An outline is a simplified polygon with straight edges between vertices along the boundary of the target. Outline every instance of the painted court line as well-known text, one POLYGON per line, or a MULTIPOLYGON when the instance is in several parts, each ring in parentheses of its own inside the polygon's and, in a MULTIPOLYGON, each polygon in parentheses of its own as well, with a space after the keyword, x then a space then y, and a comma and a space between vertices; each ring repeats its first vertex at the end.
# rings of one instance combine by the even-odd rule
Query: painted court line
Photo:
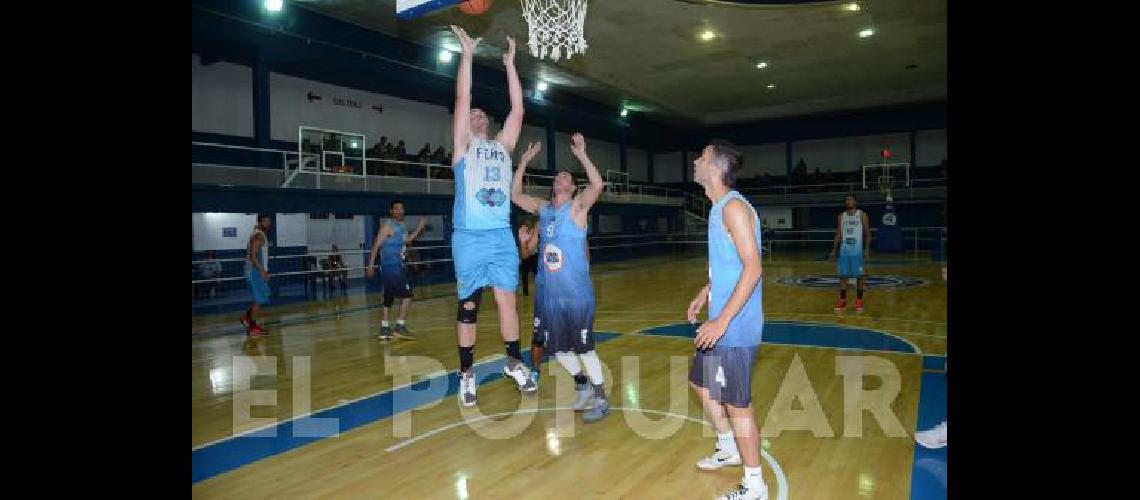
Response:
MULTIPOLYGON (((921 349, 911 341, 893 334, 870 328, 854 327, 833 324, 791 321, 780 321, 765 322, 783 325, 798 326, 807 326, 854 330, 888 336, 908 345, 914 351, 910 352, 878 349, 863 347, 850 347, 826 345, 788 343, 766 341, 762 340, 761 345, 779 345, 799 347, 878 352, 923 355, 921 349)), ((673 326, 687 326, 682 322, 674 322, 655 325, 637 331, 632 335, 639 336, 672 337, 681 339, 692 340, 692 337, 649 332, 649 330, 673 326)))
MULTIPOLYGON (((447 397, 443 396, 427 401, 417 400, 411 407, 395 408, 392 401, 380 401, 385 397, 391 400, 397 391, 407 391, 416 384, 435 383, 445 377, 449 385, 448 395, 452 395, 451 371, 444 370, 423 375, 420 380, 339 403, 329 407, 293 417, 192 448, 195 466, 192 474, 194 483, 243 466, 328 437, 334 437, 366 424, 373 423, 447 397), (341 420, 335 435, 314 438, 288 437, 288 423, 321 413, 341 420), (276 441, 249 440, 232 441, 277 426, 276 441), (360 407, 343 408, 352 405, 360 407)), ((769 342, 765 344, 799 347, 862 351, 897 354, 922 354, 912 343, 891 334, 872 329, 832 324, 816 324, 804 322, 776 321, 781 324, 860 330, 897 339, 913 348, 915 352, 840 347, 827 345, 793 344, 769 342)), ((504 355, 496 354, 480 360, 476 365, 487 375, 478 377, 481 385, 502 379, 501 366, 487 368, 488 364, 505 363, 504 355)), ((691 341, 690 337, 661 333, 647 333, 646 330, 668 326, 688 326, 684 323, 666 323, 634 332, 633 336, 672 337, 691 341)), ((459 422, 389 447, 388 451, 394 451, 420 440, 463 424, 459 422)), ((690 417, 643 409, 614 407, 622 411, 639 411, 695 420, 690 417)), ((625 336, 609 332, 597 332, 599 343, 625 336)), ((786 498, 786 479, 777 474, 781 498, 786 498)), ((779 465, 767 454, 766 458, 775 471, 779 465)), ((548 408, 535 410, 521 410, 529 412, 556 410, 560 408, 548 408)), ((931 355, 930 358, 945 359, 931 355)))
MULTIPOLYGON (((331 437, 335 437, 358 427, 386 419, 394 415, 419 408, 425 404, 437 402, 457 392, 459 384, 453 370, 432 372, 433 376, 338 404, 283 420, 276 420, 271 424, 230 436, 192 448, 192 484, 267 458, 331 437), (335 421, 336 431, 319 431, 319 436, 301 436, 295 432, 298 425, 306 423, 306 418, 311 416, 317 418, 329 418, 335 421), (447 388, 443 396, 429 395, 422 390, 416 390, 413 386, 425 384, 431 386, 443 382, 447 388), (267 429, 272 429, 271 436, 264 433, 267 429)), ((506 362, 506 355, 496 354, 477 362, 473 371, 479 386, 503 379, 502 369, 506 362)), ((596 331, 596 342, 601 343, 620 336, 615 333, 596 331)), ((522 352, 525 360, 529 352, 528 348, 522 352)))
MULTIPOLYGON (((450 430, 460 426, 491 419, 526 413, 536 413, 544 411, 573 411, 572 407, 550 407, 546 408, 525 409, 489 415, 484 415, 480 417, 456 422, 437 428, 388 447, 385 451, 393 452, 427 438, 450 430)), ((788 489, 787 478, 779 464, 767 451, 761 448, 760 453, 768 464, 777 481, 777 500, 788 500, 788 489)), ((680 418, 706 426, 711 426, 705 419, 699 419, 688 415, 684 415, 652 409, 620 407, 616 406, 609 409, 613 410, 641 412, 675 418, 680 418)))
MULTIPOLYGON (((597 314, 615 314, 625 316, 647 315, 652 316, 681 316, 683 319, 684 310, 670 310, 666 311, 660 310, 655 311, 639 310, 601 310, 594 312, 597 314)), ((871 316, 861 316, 867 320, 882 321, 891 321, 945 325, 946 321, 919 320, 887 317, 871 316)), ((814 313, 792 312, 780 312, 764 311, 765 316, 813 316, 834 318, 839 316, 837 313, 814 313)), ((778 320, 781 321, 796 321, 794 320, 778 320)), ((823 324, 835 324, 833 323, 820 323, 823 324)))
MULTIPOLYGON (((192 452, 224 441, 228 441, 301 419, 309 417, 316 413, 339 408, 370 398, 378 397, 382 395, 422 383, 426 380, 449 375, 455 371, 441 370, 423 375, 420 381, 406 383, 349 400, 342 400, 334 405, 276 421, 272 423, 253 429, 248 430, 193 447, 192 452)), ((502 353, 485 357, 473 364, 477 366, 491 363, 505 357, 502 353)))

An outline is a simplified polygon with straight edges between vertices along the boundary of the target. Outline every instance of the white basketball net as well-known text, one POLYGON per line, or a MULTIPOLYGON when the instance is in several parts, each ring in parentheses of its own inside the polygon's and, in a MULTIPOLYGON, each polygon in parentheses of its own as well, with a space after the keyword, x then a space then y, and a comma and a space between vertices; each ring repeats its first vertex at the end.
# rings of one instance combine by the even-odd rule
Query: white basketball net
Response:
POLYGON ((522 0, 523 16, 528 24, 529 46, 533 57, 544 59, 549 55, 551 60, 558 61, 564 51, 568 61, 574 53, 583 54, 588 46, 584 36, 584 22, 586 14, 587 0, 522 0))

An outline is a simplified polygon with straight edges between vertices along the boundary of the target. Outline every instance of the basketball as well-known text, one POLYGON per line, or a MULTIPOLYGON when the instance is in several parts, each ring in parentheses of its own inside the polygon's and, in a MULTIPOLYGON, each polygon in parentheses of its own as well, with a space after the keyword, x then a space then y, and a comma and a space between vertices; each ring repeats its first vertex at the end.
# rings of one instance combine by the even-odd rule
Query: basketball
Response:
POLYGON ((459 4, 459 8, 464 12, 468 14, 475 15, 481 14, 489 9, 492 4, 492 0, 465 0, 459 4))

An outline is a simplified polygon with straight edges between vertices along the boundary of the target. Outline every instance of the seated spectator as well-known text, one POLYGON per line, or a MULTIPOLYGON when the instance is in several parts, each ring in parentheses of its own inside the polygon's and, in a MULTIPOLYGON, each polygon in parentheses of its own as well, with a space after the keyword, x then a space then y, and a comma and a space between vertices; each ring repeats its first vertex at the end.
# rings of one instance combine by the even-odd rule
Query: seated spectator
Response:
POLYGON ((407 155, 405 144, 405 140, 400 139, 397 144, 395 153, 396 159, 400 159, 403 160, 407 155))
POLYGON ((211 251, 207 253, 207 262, 199 263, 199 279, 213 279, 213 281, 206 282, 198 284, 200 290, 208 290, 207 294, 209 298, 214 298, 219 282, 217 278, 221 277, 222 269, 220 262, 216 261, 216 256, 215 252, 211 251))
MULTIPOLYGON (((337 245, 333 244, 332 247, 331 253, 328 259, 329 265, 329 269, 331 269, 330 276, 334 279, 339 277, 340 281, 340 286, 342 290, 347 289, 347 278, 348 272, 342 256, 340 254, 337 245)), ((331 279, 329 283, 329 288, 333 287, 331 279)))
POLYGON ((806 162, 801 158, 792 172, 792 184, 805 184, 807 179, 807 169, 806 162))
POLYGON ((442 164, 447 158, 447 154, 443 147, 444 146, 440 146, 431 154, 431 162, 438 164, 442 164))
POLYGON ((373 144, 373 145, 366 153, 366 158, 382 158, 385 148, 389 145, 386 136, 382 136, 378 142, 373 144))
MULTIPOLYGON (((391 143, 387 143, 380 157, 384 160, 392 160, 397 159, 396 152, 396 147, 391 143)), ((388 161, 380 161, 380 175, 394 175, 396 168, 396 164, 388 161)))
POLYGON ((422 162, 426 162, 430 161, 432 151, 430 147, 430 143, 426 143, 417 154, 417 161, 422 162))

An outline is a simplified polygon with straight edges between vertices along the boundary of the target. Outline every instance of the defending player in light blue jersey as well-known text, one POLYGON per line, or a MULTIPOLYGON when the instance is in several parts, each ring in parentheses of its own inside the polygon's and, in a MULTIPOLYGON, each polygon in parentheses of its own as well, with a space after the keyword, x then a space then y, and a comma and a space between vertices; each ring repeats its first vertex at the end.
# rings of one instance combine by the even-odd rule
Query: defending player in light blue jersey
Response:
POLYGON ((866 214, 857 208, 857 198, 853 192, 845 197, 845 211, 839 214, 838 223, 833 245, 829 258, 834 258, 839 249, 838 272, 841 282, 840 297, 834 309, 836 312, 845 310, 846 304, 847 289, 850 279, 857 278, 856 312, 861 314, 864 310, 863 298, 866 285, 865 260, 869 255, 871 236, 869 220, 866 214))
POLYGON ((720 499, 767 499, 767 489, 761 474, 758 430, 754 419, 751 398, 752 369, 763 332, 761 244, 761 225, 753 206, 733 188, 738 173, 742 167, 743 153, 731 143, 713 140, 694 162, 694 180, 701 185, 712 203, 708 221, 709 283, 694 298, 688 310, 688 321, 696 323, 698 314, 707 300, 709 306, 708 319, 698 330, 695 342, 697 349, 688 378, 718 434, 715 453, 696 462, 701 470, 714 470, 729 465, 744 465, 744 475, 739 486, 720 499))
POLYGON ((272 224, 270 214, 260 214, 257 218, 257 225, 254 229, 247 246, 247 258, 245 264, 245 271, 247 283, 253 300, 250 307, 239 320, 245 327, 248 335, 264 335, 265 331, 256 321, 261 306, 269 302, 270 288, 268 281, 272 276, 268 271, 268 245, 267 234, 272 224))
POLYGON ((572 175, 567 171, 558 172, 554 182, 553 197, 550 201, 523 193, 523 177, 527 165, 542 147, 540 143, 531 144, 521 159, 512 184, 512 199, 522 210, 539 214, 538 230, 540 259, 536 287, 536 335, 543 334, 546 351, 554 352, 557 360, 575 379, 579 396, 573 406, 575 410, 588 410, 582 418, 587 422, 594 422, 608 415, 609 406, 604 389, 604 376, 596 353, 593 326, 596 301, 589 272, 586 238, 589 211, 605 189, 605 182, 587 155, 584 136, 576 133, 572 137, 571 151, 582 165, 589 180, 589 185, 574 197, 576 187, 572 175))
POLYGON ((472 68, 475 48, 481 39, 472 39, 461 27, 451 25, 463 49, 458 71, 453 127, 455 192, 451 245, 459 298, 457 312, 458 347, 460 362, 460 385, 457 396, 462 406, 474 406, 476 402, 476 382, 472 374, 477 317, 484 287, 493 287, 507 357, 504 374, 516 382, 522 392, 533 393, 537 388, 520 356, 519 325, 515 293, 518 283, 519 256, 510 224, 511 155, 522 127, 524 111, 523 94, 514 62, 515 41, 508 37, 503 59, 507 74, 511 108, 501 131, 493 139, 489 139, 489 121, 484 110, 471 107, 472 68))

